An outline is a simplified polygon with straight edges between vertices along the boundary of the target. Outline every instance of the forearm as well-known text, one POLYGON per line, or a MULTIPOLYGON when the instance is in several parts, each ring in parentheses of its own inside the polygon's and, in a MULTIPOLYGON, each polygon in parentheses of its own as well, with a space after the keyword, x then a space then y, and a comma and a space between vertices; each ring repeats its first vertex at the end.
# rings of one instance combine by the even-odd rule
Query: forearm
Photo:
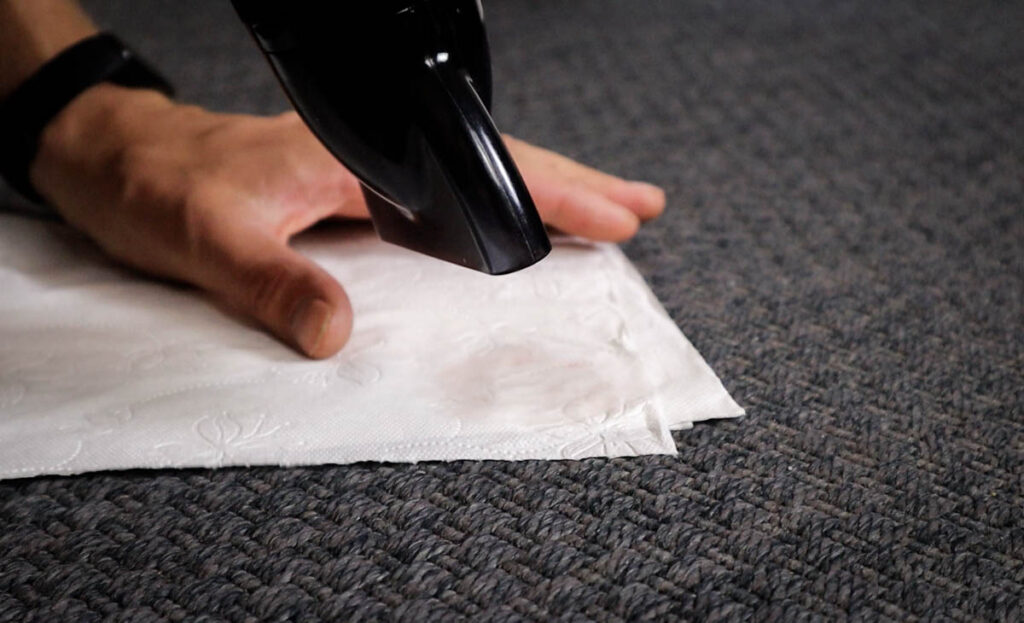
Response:
POLYGON ((97 32, 94 24, 74 0, 0 0, 0 100, 7 95, 48 60, 70 45, 97 32))

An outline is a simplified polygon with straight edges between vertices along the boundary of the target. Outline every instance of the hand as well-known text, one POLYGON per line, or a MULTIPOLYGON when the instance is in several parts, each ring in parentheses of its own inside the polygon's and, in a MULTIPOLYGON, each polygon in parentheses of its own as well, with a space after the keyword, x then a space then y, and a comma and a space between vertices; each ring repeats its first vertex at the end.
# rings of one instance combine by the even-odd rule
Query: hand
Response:
MULTIPOLYGON (((324 270, 288 246, 289 237, 328 217, 368 217, 357 179, 333 158, 293 112, 270 118, 219 114, 173 102, 155 92, 100 85, 84 92, 47 127, 31 171, 32 183, 69 223, 88 235, 113 258, 147 273, 193 284, 230 308, 253 318, 281 339, 314 359, 333 355, 346 343, 352 327, 352 310, 343 288, 324 270)), ((640 223, 661 214, 666 200, 660 188, 613 177, 508 136, 507 143, 546 223, 565 232, 598 240, 621 241, 634 235, 640 223)))

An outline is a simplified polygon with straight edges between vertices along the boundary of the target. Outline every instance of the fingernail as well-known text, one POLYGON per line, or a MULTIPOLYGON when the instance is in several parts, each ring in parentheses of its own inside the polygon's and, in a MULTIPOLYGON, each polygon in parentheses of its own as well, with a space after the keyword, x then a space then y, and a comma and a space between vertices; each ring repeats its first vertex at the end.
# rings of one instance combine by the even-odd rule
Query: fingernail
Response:
POLYGON ((291 320, 291 327, 292 337, 301 349, 308 354, 314 353, 322 340, 331 322, 334 310, 326 301, 316 298, 307 298, 295 307, 291 320))

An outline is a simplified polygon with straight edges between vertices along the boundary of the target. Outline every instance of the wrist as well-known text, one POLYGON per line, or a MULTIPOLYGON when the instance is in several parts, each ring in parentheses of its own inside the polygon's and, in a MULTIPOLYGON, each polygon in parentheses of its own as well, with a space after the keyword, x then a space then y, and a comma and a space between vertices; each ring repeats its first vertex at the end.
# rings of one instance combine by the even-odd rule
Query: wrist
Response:
POLYGON ((117 164, 123 159, 124 152, 155 116, 165 113, 177 105, 157 90, 128 88, 108 83, 100 83, 87 89, 77 96, 49 122, 40 135, 38 149, 29 169, 30 180, 39 193, 61 211, 66 193, 75 189, 80 190, 83 182, 89 184, 115 181, 117 164))
MULTIPOLYGON (((63 50, 43 65, 0 103, 0 141, 5 144, 0 156, 0 173, 19 193, 32 200, 41 201, 44 197, 33 181, 33 171, 44 133, 62 112, 69 111, 63 116, 77 122, 70 136, 80 136, 91 121, 120 108, 109 104, 123 102, 129 95, 102 89, 91 92, 91 88, 104 83, 108 83, 145 90, 151 88, 170 95, 174 90, 159 74, 140 59, 115 36, 109 33, 103 33, 83 39, 63 50)), ((54 144, 59 147, 67 144, 62 141, 54 144)))

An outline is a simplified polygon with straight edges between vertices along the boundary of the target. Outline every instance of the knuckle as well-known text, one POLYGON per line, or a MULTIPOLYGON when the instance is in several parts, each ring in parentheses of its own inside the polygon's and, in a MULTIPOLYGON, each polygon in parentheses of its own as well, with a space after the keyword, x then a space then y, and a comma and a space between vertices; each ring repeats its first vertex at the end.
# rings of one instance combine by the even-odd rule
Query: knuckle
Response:
POLYGON ((284 266, 275 264, 270 264, 257 267, 251 270, 247 282, 247 296, 250 309, 259 317, 265 319, 275 319, 291 277, 290 271, 284 266))

